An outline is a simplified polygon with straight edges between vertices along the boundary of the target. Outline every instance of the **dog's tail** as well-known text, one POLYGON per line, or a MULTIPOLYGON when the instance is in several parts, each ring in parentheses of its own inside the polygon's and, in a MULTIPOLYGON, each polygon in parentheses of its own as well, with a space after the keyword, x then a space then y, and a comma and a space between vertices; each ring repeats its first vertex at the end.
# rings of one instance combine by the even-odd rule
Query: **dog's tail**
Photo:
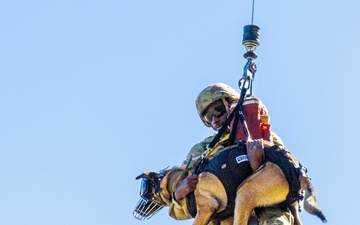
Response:
POLYGON ((305 177, 301 175, 300 174, 299 178, 301 185, 301 186, 305 192, 304 201, 304 208, 307 212, 316 216, 321 219, 324 224, 325 222, 326 224, 327 220, 321 209, 317 206, 316 201, 316 197, 315 190, 309 177, 305 177))

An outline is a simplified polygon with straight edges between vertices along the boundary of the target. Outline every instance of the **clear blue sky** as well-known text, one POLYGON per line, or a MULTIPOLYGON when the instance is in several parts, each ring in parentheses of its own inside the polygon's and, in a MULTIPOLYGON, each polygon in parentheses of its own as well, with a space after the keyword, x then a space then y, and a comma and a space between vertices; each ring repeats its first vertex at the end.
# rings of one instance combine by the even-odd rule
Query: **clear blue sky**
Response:
MULTIPOLYGON (((166 208, 146 222, 137 221, 131 214, 139 198, 140 181, 134 179, 140 173, 179 165, 193 144, 212 134, 212 130, 203 126, 196 113, 194 102, 198 92, 210 83, 225 82, 236 89, 245 61, 242 55, 246 52, 242 44, 243 27, 251 22, 251 0, 212 1, 127 0, 117 1, 44 1, 2 0, 0 4, 0 179, 0 225, 112 225, 127 224, 140 225, 191 224, 192 220, 176 221, 169 217, 166 208)), ((254 95, 262 99, 270 112, 272 128, 284 141, 287 146, 308 169, 317 193, 318 201, 328 218, 328 224, 350 224, 356 222, 357 209, 352 206, 359 202, 358 162, 359 154, 357 143, 359 136, 359 77, 358 72, 360 45, 358 1, 273 1, 256 1, 254 23, 261 28, 260 44, 256 61, 258 68, 254 85, 254 95)), ((317 218, 302 211, 301 216, 304 224, 322 224, 317 218)))

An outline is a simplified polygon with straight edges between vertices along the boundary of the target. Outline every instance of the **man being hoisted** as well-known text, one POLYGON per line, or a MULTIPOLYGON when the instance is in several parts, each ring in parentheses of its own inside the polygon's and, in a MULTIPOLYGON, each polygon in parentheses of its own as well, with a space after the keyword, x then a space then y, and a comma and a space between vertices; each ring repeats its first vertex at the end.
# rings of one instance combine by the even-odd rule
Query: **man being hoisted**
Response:
MULTIPOLYGON (((275 133, 270 131, 269 116, 266 108, 259 99, 252 96, 244 99, 242 106, 245 116, 247 127, 251 134, 252 140, 248 140, 246 135, 241 127, 241 123, 237 125, 232 122, 229 126, 223 128, 225 130, 218 141, 208 153, 208 145, 215 139, 215 134, 194 145, 188 154, 181 167, 192 169, 205 152, 210 160, 215 154, 229 145, 229 138, 238 141, 246 141, 247 152, 251 168, 255 171, 262 165, 264 157, 264 145, 277 145, 284 146, 283 142, 275 133), (238 126, 236 134, 230 137, 230 128, 238 126)), ((208 127, 212 127, 217 132, 221 129, 228 116, 232 111, 239 100, 240 96, 234 89, 227 85, 222 83, 216 83, 210 85, 200 92, 196 100, 196 106, 198 114, 203 123, 208 127)), ((253 216, 249 221, 249 225, 293 225, 293 217, 290 212, 290 210, 276 207, 267 207, 257 211, 257 218, 253 212, 253 216)), ((184 180, 174 192, 169 211, 170 216, 176 219, 188 219, 180 205, 179 202, 184 201, 186 196, 195 190, 198 179, 198 175, 191 175, 184 180)))

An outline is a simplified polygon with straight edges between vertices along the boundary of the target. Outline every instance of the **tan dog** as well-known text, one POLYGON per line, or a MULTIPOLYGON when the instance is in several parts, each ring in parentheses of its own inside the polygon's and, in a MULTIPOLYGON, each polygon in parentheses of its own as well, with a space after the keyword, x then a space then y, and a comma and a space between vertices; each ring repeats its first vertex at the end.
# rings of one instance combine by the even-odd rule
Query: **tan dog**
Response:
MULTIPOLYGON (((221 221, 221 225, 228 225, 232 224, 239 225, 247 225, 249 217, 254 208, 264 206, 269 206, 284 202, 290 190, 288 182, 284 174, 277 164, 267 162, 252 175, 242 182, 236 194, 234 217, 221 221)), ((201 172, 198 177, 199 180, 194 193, 196 199, 197 211, 193 225, 197 225, 216 224, 211 220, 214 214, 221 212, 227 207, 228 199, 224 186, 214 174, 207 172, 201 172)), ((190 174, 191 171, 174 168, 160 173, 154 172, 143 173, 136 178, 138 179, 143 178, 148 181, 147 187, 152 190, 147 190, 146 204, 138 205, 134 211, 134 214, 146 216, 145 214, 152 216, 155 211, 150 209, 145 209, 147 204, 150 202, 169 206, 171 202, 172 194, 181 182, 186 177, 190 174)), ((321 210, 316 204, 315 193, 309 178, 305 175, 299 175, 300 187, 305 191, 304 206, 306 211, 317 216, 325 223, 327 221, 321 210)), ((179 202, 183 211, 182 215, 173 216, 178 219, 183 219, 192 218, 187 209, 186 200, 184 199, 179 202)), ((298 213, 298 201, 292 205, 292 213, 294 217, 295 225, 302 225, 298 213)), ((295 165, 300 165, 292 155, 287 156, 293 160, 295 165)))

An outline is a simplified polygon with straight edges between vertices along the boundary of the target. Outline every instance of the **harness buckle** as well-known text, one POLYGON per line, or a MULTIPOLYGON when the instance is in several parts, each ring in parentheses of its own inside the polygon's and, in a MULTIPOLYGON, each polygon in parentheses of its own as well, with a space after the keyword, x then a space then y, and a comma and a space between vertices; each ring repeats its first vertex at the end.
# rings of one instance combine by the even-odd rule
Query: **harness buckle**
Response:
POLYGON ((207 158, 212 149, 207 148, 203 153, 202 153, 200 158, 202 159, 207 158))

